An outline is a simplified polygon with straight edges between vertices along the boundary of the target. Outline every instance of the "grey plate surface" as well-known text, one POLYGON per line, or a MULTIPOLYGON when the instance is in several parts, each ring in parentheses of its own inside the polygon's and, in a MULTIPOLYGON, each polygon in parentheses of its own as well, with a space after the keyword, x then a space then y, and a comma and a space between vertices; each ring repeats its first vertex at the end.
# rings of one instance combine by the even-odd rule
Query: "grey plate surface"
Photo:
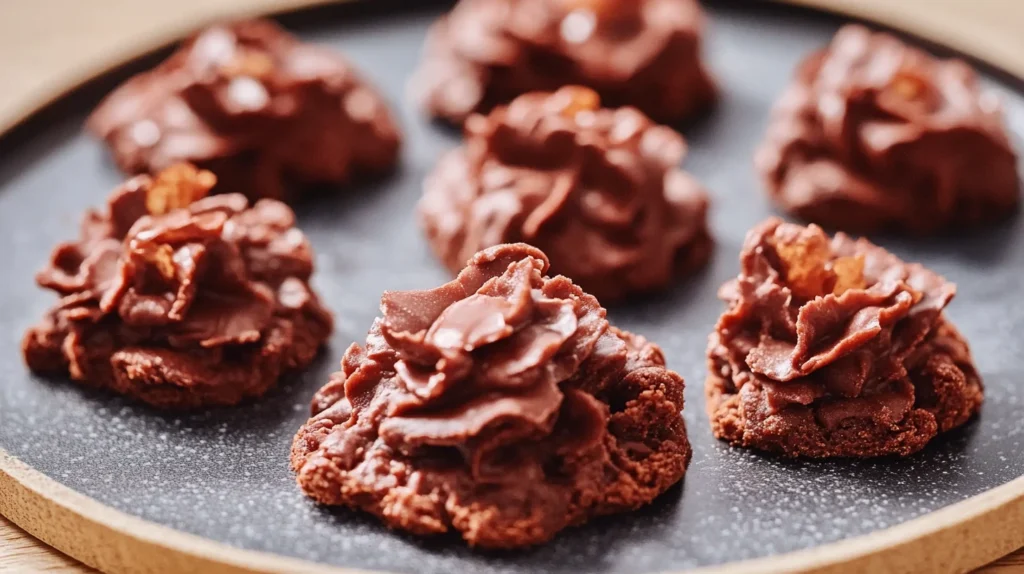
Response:
MULTIPOLYGON (((423 541, 388 531, 363 515, 316 506, 298 491, 286 461, 292 436, 307 416, 309 398, 328 377, 348 343, 364 338, 384 289, 428 288, 448 279, 421 238, 413 213, 422 179, 443 151, 459 142, 455 134, 421 119, 404 101, 405 81, 414 68, 427 26, 444 6, 405 8, 377 1, 370 6, 345 6, 285 19, 305 39, 328 44, 348 54, 397 106, 408 137, 401 168, 395 176, 299 206, 300 223, 317 249, 317 285, 340 321, 330 347, 308 372, 285 383, 261 401, 234 408, 180 415, 165 415, 120 398, 29 375, 18 352, 21 334, 55 300, 31 280, 54 244, 72 236, 83 208, 98 204, 120 179, 99 145, 79 131, 86 113, 115 81, 153 61, 136 64, 71 95, 0 142, 0 227, 5 245, 0 254, 0 446, 52 478, 121 511, 228 544, 345 566, 411 572, 630 572, 675 570, 803 549, 876 531, 965 499, 1024 475, 1020 366, 1024 357, 1024 300, 1018 295, 1024 267, 1024 229, 1017 218, 982 232, 927 242, 877 238, 904 258, 922 261, 960 285, 949 314, 971 342, 988 389, 983 414, 964 428, 938 440, 920 454, 903 460, 792 462, 732 449, 711 438, 702 398, 705 340, 723 306, 714 297, 718 285, 737 272, 737 253, 746 229, 772 213, 755 180, 750 157, 764 129, 767 111, 803 54, 827 42, 839 23, 832 18, 784 8, 731 4, 711 6, 707 53, 725 95, 714 115, 684 129, 692 148, 686 166, 711 189, 717 252, 707 271, 660 296, 611 309, 612 323, 645 335, 663 347, 670 364, 688 381, 685 415, 696 454, 683 483, 640 512, 597 520, 533 550, 498 553, 473 552, 452 537, 423 541)), ((1007 85, 992 84, 1004 97, 1018 144, 1024 131, 1024 98, 1007 85)))

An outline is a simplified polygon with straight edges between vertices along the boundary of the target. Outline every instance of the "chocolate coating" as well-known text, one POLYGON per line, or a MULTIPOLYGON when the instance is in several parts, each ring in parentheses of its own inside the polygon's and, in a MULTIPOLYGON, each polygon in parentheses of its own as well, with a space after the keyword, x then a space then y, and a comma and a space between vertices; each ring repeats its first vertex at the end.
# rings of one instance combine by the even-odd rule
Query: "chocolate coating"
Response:
POLYGON ((190 162, 214 172, 218 178, 217 193, 243 193, 251 199, 269 198, 289 201, 297 198, 303 188, 317 184, 341 184, 355 175, 389 171, 396 163, 401 136, 382 97, 362 79, 345 58, 324 48, 300 42, 268 20, 252 20, 212 26, 191 37, 170 58, 152 70, 133 77, 108 96, 89 118, 88 129, 107 142, 118 166, 129 174, 154 173, 179 162, 190 162))
POLYGON ((474 256, 456 280, 430 291, 385 292, 381 305, 383 317, 374 322, 364 347, 354 343, 345 354, 341 369, 313 398, 313 417, 297 432, 291 462, 302 490, 321 503, 359 508, 376 515, 392 527, 423 535, 457 530, 472 545, 509 548, 545 542, 560 530, 595 516, 625 511, 647 504, 682 477, 691 455, 681 411, 683 404, 683 380, 665 367, 660 350, 642 338, 610 327, 600 303, 563 276, 547 277, 548 262, 541 251, 523 244, 495 246, 474 256))
POLYGON ((579 84, 595 89, 610 106, 634 106, 660 121, 671 122, 686 118, 711 104, 717 92, 701 61, 700 47, 705 17, 695 0, 461 0, 452 11, 430 29, 422 65, 411 84, 423 108, 434 116, 461 124, 472 112, 485 112, 530 91, 553 91, 564 85, 579 84))
POLYGON ((966 342, 941 312, 955 294, 955 286, 918 264, 908 264, 864 239, 854 240, 840 232, 831 241, 818 226, 803 227, 771 219, 754 228, 747 236, 741 255, 741 275, 723 286, 719 295, 729 305, 710 338, 708 357, 707 405, 714 435, 733 444, 795 456, 820 457, 869 457, 895 454, 905 456, 917 451, 938 434, 965 423, 981 406, 984 391, 966 342))
POLYGON ((1020 196, 1017 160, 1006 133, 1000 104, 993 94, 983 93, 973 70, 962 60, 941 61, 886 34, 872 33, 860 26, 850 24, 839 31, 829 47, 808 57, 774 109, 765 141, 756 155, 756 163, 770 195, 781 207, 806 220, 834 228, 864 233, 882 230, 927 234, 976 225, 1006 217, 1016 209, 1020 196))
POLYGON ((536 246, 549 255, 553 271, 567 276, 604 302, 666 286, 675 275, 692 272, 706 263, 713 248, 706 221, 708 195, 694 179, 677 167, 687 151, 682 137, 668 127, 655 124, 635 108, 601 109, 597 95, 586 88, 566 87, 553 94, 532 92, 496 109, 488 116, 475 116, 466 123, 466 143, 444 157, 427 180, 418 212, 429 242, 440 259, 455 273, 476 251, 501 243, 522 241, 536 246))
POLYGON ((63 375, 88 386, 106 388, 164 409, 236 404, 246 398, 257 397, 273 386, 284 371, 305 368, 333 330, 333 321, 307 283, 314 269, 309 241, 295 227, 292 210, 276 200, 262 200, 248 208, 245 196, 232 194, 201 199, 215 183, 214 175, 181 164, 154 177, 138 175, 112 192, 105 212, 91 210, 84 216, 79 240, 56 247, 48 267, 37 276, 37 283, 60 294, 60 301, 24 338, 23 351, 27 365, 38 373, 63 375))

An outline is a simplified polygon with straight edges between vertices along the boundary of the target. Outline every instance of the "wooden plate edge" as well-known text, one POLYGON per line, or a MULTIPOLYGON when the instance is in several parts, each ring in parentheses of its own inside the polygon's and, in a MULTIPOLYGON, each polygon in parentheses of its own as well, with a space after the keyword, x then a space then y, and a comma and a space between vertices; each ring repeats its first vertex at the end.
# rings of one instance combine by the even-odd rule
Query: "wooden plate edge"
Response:
MULTIPOLYGON (((334 567, 257 551, 244 550, 179 531, 118 511, 56 482, 0 449, 0 513, 29 533, 53 547, 101 571, 113 574, 143 572, 157 573, 198 572, 241 574, 272 574, 298 572, 325 574, 359 574, 365 571, 334 567)), ((1024 544, 1024 476, 976 496, 896 526, 870 534, 793 553, 694 570, 693 574, 724 574, 784 572, 821 573, 861 571, 882 574, 908 573, 965 572, 1008 554, 1024 544)))
POLYGON ((202 572, 216 574, 271 574, 297 572, 312 572, 328 574, 361 574, 359 570, 337 568, 263 552, 240 549, 183 532, 123 513, 56 482, 0 448, 0 513, 27 532, 53 547, 96 569, 112 574, 145 572, 154 573, 202 572))
MULTIPOLYGON (((121 512, 65 487, 0 449, 0 514, 51 546, 103 572, 162 572, 261 573, 309 572, 329 574, 359 574, 357 570, 332 567, 261 552, 244 550, 171 529, 121 512)), ((753 572, 796 572, 819 573, 867 571, 883 574, 901 572, 961 572, 979 567, 1024 545, 1024 476, 1004 485, 919 518, 871 534, 794 553, 696 570, 700 574, 727 574, 753 572)), ((80 55, 77 62, 28 86, 9 85, 0 103, 0 137, 39 110, 90 80, 137 56, 162 47, 199 26, 218 19, 284 12, 329 3, 333 0, 202 0, 184 11, 178 2, 173 16, 152 19, 120 38, 107 38, 102 49, 80 55)), ((1024 79, 1024 41, 1011 18, 965 18, 956 4, 881 0, 780 0, 874 21, 949 47, 1024 79)), ((1008 6, 992 0, 973 4, 973 10, 992 15, 1008 6)))
MULTIPOLYGON (((15 67, 9 70, 0 67, 0 84, 5 87, 0 93, 0 137, 45 107, 88 82, 133 60, 179 40, 200 27, 221 20, 279 14, 321 5, 342 3, 350 0, 177 0, 173 2, 143 3, 136 0, 104 0, 108 12, 123 11, 130 13, 123 19, 113 15, 110 20, 92 19, 93 30, 82 27, 81 21, 87 14, 99 11, 93 3, 73 0, 25 0, 19 8, 41 18, 52 10, 62 9, 69 14, 48 22, 48 34, 39 53, 31 54, 31 74, 27 76, 24 71, 15 67), (61 41, 51 39, 62 35, 85 44, 82 51, 73 51, 61 41), (126 10, 133 4, 142 7, 142 12, 136 13, 126 10), (10 73, 14 77, 6 78, 4 72, 10 73)), ((15 32, 20 20, 14 16, 0 18, 0 54, 18 53, 20 46, 6 37, 20 38, 15 32)))

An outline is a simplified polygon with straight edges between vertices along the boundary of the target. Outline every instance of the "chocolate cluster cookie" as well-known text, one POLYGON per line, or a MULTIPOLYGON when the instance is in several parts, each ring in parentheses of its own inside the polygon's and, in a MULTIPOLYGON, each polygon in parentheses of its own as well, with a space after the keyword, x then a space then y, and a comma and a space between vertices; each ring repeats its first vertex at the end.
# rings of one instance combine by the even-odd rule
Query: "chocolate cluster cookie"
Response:
POLYGON ((812 55, 800 67, 793 82, 774 109, 765 141, 757 153, 756 164, 773 199, 784 209, 804 219, 835 228, 866 233, 884 229, 919 234, 952 230, 1004 218, 1017 207, 1020 195, 1016 156, 1009 142, 999 102, 993 94, 983 93, 974 71, 962 60, 941 61, 886 34, 872 33, 860 26, 850 25, 840 30, 829 47, 812 55))
POLYGON ((262 198, 292 200, 308 185, 344 183, 357 173, 377 173, 395 166, 401 137, 384 100, 363 80, 345 58, 326 49, 300 42, 268 20, 255 20, 212 26, 194 36, 157 68, 129 79, 102 102, 87 122, 90 130, 108 143, 116 163, 128 174, 153 173, 180 162, 190 162, 217 174, 216 193, 242 193, 254 200, 262 198))
POLYGON ((598 95, 585 87, 566 87, 554 93, 530 93, 494 110, 489 116, 476 115, 466 122, 466 144, 446 155, 428 178, 418 211, 432 249, 449 268, 456 272, 477 251, 497 244, 522 241, 537 246, 550 257, 553 271, 567 276, 606 303, 630 294, 664 287, 677 274, 691 272, 707 263, 712 247, 706 219, 709 198, 702 187, 678 166, 687 151, 682 137, 668 127, 657 125, 635 108, 602 109, 598 95))
POLYGON ((58 293, 61 298, 40 323, 28 331, 22 345, 28 367, 39 373, 68 375, 77 382, 135 397, 159 408, 182 408, 232 404, 267 392, 284 371, 306 367, 333 330, 332 318, 307 283, 314 269, 310 244, 295 226, 292 210, 276 200, 262 200, 249 208, 245 196, 234 194, 202 198, 216 184, 214 174, 181 164, 154 176, 138 175, 112 192, 106 211, 87 211, 78 241, 58 245, 47 268, 36 277, 39 284, 58 293))
POLYGON ((425 109, 432 115, 460 124, 473 112, 485 112, 530 91, 552 91, 569 84, 585 85, 597 91, 610 106, 635 106, 659 121, 671 122, 686 118, 708 106, 715 98, 716 90, 700 59, 704 16, 696 0, 461 0, 452 11, 431 28, 423 61, 411 87, 425 109))
POLYGON ((740 256, 741 274, 723 286, 719 295, 729 305, 711 336, 708 355, 707 406, 715 436, 737 445, 794 456, 821 457, 869 457, 887 455, 910 455, 938 434, 961 425, 980 409, 984 391, 966 342, 942 312, 955 293, 955 286, 919 264, 908 264, 864 239, 854 240, 841 233, 830 240, 818 226, 803 227, 771 219, 749 232, 740 256))
POLYGON ((547 277, 548 261, 538 249, 518 244, 493 247, 475 255, 455 281, 429 291, 385 292, 381 305, 383 317, 374 322, 364 346, 353 344, 342 359, 342 369, 314 396, 312 418, 297 432, 291 462, 303 491, 321 503, 357 508, 375 514, 392 527, 423 535, 457 530, 472 545, 509 548, 544 542, 562 529, 595 516, 631 510, 648 503, 682 478, 691 454, 682 417, 683 380, 665 367, 659 348, 640 337, 610 327, 600 303, 563 276, 547 277))

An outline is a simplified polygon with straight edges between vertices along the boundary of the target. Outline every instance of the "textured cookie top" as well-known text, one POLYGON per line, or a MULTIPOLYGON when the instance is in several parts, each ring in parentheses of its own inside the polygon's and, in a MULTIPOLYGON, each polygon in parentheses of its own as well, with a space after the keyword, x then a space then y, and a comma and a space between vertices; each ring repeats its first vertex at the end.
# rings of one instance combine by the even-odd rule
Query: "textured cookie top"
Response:
POLYGON ((699 60, 699 47, 704 17, 698 4, 692 0, 463 0, 430 31, 423 66, 413 81, 423 104, 432 114, 460 122, 473 111, 483 111, 532 90, 554 90, 565 84, 589 85, 617 105, 634 105, 660 120, 680 119, 712 99, 715 91, 699 60))
POLYGON ((691 455, 681 416, 683 381, 665 367, 660 350, 642 339, 610 327, 598 302, 563 276, 547 277, 548 261, 541 251, 523 244, 497 246, 475 255, 456 280, 432 290, 384 293, 380 317, 371 328, 365 345, 351 345, 342 362, 342 369, 314 397, 312 417, 297 434, 291 460, 304 491, 321 502, 359 507, 379 515, 390 525, 422 534, 457 529, 470 543, 500 547, 522 546, 547 540, 559 530, 593 516, 643 505, 680 478, 691 455))
MULTIPOLYGON (((89 211, 83 219, 80 240, 59 245, 54 251, 49 266, 38 275, 38 283, 59 293, 62 298, 51 313, 51 322, 73 335, 78 327, 104 324, 111 338, 133 346, 204 350, 259 343, 275 323, 275 315, 312 308, 325 316, 307 282, 313 270, 311 247, 303 234, 294 227, 294 215, 286 205, 273 200, 262 200, 250 208, 244 196, 232 194, 203 198, 216 182, 213 174, 180 164, 154 176, 137 176, 112 192, 105 212, 89 211)), ((65 348, 88 354, 96 349, 69 345, 65 348)), ((69 357, 74 377, 75 357, 69 357)))
MULTIPOLYGON (((320 394, 314 400, 315 410, 327 409, 334 399, 362 405, 380 396, 381 386, 389 387, 387 418, 380 423, 380 436, 392 447, 410 455, 419 446, 461 446, 468 454, 474 480, 502 480, 503 473, 488 474, 498 458, 515 464, 502 449, 525 439, 570 440, 557 448, 586 448, 602 436, 604 411, 597 400, 578 389, 561 389, 559 384, 574 377, 586 359, 594 371, 612 373, 625 367, 627 345, 609 332, 605 312, 593 297, 584 294, 565 277, 544 278, 549 262, 537 249, 521 245, 496 247, 477 255, 455 281, 429 291, 387 292, 381 299, 382 318, 375 323, 363 351, 352 347, 343 362, 346 399, 320 394), (552 437, 560 406, 568 399, 575 414, 562 422, 565 437, 552 437)), ((606 382, 598 379, 580 383, 600 388, 606 382)))
POLYGON ((955 286, 918 264, 908 264, 864 239, 854 240, 841 233, 831 240, 816 226, 803 227, 771 219, 751 230, 741 253, 741 275, 724 285, 719 294, 730 306, 719 321, 712 339, 712 348, 719 347, 733 365, 735 386, 756 382, 764 391, 771 409, 778 411, 789 405, 819 405, 818 418, 828 427, 837 426, 844 418, 885 416, 893 423, 900 420, 914 404, 914 388, 908 381, 904 360, 939 326, 942 310, 955 294, 955 286))
POLYGON ((1004 126, 1001 107, 995 95, 983 92, 971 67, 959 60, 939 60, 886 34, 872 32, 852 24, 841 29, 829 47, 810 56, 800 67, 792 84, 775 107, 766 140, 757 154, 757 163, 773 195, 785 207, 810 220, 841 229, 866 232, 884 227, 923 233, 1000 218, 1018 203, 1019 189, 1015 157, 1004 126))
POLYGON ((426 184, 419 212, 435 249, 450 268, 457 269, 478 250, 500 243, 521 241, 536 245, 549 255, 554 271, 568 276, 602 300, 615 300, 629 293, 664 286, 681 266, 688 270, 703 263, 710 248, 706 225, 707 194, 695 180, 677 167, 687 152, 683 138, 670 128, 654 123, 636 108, 602 109, 598 95, 587 88, 567 87, 553 93, 531 93, 518 98, 509 105, 496 108, 489 116, 476 115, 466 122, 466 144, 442 160, 426 184))
POLYGON ((243 192, 251 198, 287 198, 297 185, 345 181, 352 171, 385 169, 395 162, 400 136, 384 102, 373 88, 364 83, 344 58, 324 48, 302 43, 269 21, 258 20, 211 26, 189 39, 170 58, 151 71, 135 76, 109 95, 89 119, 89 129, 108 142, 120 167, 130 173, 154 172, 184 160, 212 169, 221 181, 216 192, 243 192))

